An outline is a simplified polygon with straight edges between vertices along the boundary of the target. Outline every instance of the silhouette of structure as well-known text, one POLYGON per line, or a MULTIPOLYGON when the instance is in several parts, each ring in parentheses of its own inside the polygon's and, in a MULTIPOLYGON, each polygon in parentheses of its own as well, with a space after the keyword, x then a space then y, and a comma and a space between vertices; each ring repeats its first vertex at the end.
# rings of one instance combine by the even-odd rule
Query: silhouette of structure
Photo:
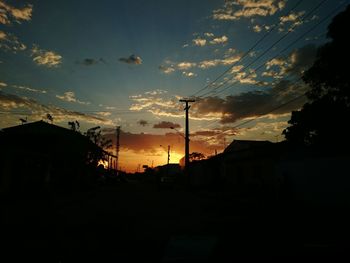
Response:
POLYGON ((75 131, 42 121, 40 121, 2 129, 0 136, 0 142, 1 146, 0 157, 0 172, 1 170, 0 186, 1 192, 17 191, 22 192, 30 191, 34 192, 38 191, 55 190, 72 190, 90 185, 93 181, 96 173, 96 168, 89 161, 89 156, 96 151, 103 151, 107 159, 109 154, 100 148, 85 136, 75 131))
POLYGON ((184 102, 185 103, 185 107, 184 109, 186 113, 185 114, 186 119, 185 136, 185 168, 187 171, 190 162, 189 155, 189 141, 190 143, 189 134, 189 111, 190 107, 189 103, 194 102, 196 101, 192 99, 181 99, 180 102, 184 102))

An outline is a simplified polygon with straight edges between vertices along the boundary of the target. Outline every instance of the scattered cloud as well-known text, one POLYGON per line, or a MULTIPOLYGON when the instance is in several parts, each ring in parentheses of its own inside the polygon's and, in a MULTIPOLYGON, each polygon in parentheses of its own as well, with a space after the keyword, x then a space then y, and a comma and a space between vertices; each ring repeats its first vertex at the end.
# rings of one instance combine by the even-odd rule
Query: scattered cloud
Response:
POLYGON ((41 90, 25 86, 16 85, 12 85, 12 87, 22 90, 31 92, 38 93, 46 94, 48 92, 45 90, 41 90))
POLYGON ((193 77, 197 76, 198 75, 192 72, 189 72, 183 71, 182 74, 183 75, 190 78, 193 77))
POLYGON ((5 87, 9 86, 8 85, 7 83, 3 82, 0 81, 0 88, 5 87))
POLYGON ((18 8, 6 3, 4 0, 0 0, 0 24, 8 25, 12 23, 13 22, 20 23, 23 21, 30 21, 32 16, 33 6, 30 4, 23 5, 22 7, 18 8))
POLYGON ((299 12, 292 12, 289 14, 285 16, 281 16, 280 18, 279 29, 280 32, 284 31, 286 29, 284 28, 287 24, 289 25, 289 29, 287 30, 293 30, 298 26, 300 26, 303 22, 301 18, 302 18, 305 13, 305 11, 301 11, 299 12))
POLYGON ((187 70, 196 66, 197 64, 198 63, 188 62, 181 62, 177 64, 177 68, 180 70, 187 70))
POLYGON ((250 18, 258 16, 264 17, 274 15, 278 11, 282 10, 285 6, 287 0, 227 0, 222 8, 213 11, 213 20, 238 20, 242 18, 250 18))
POLYGON ((169 66, 170 67, 161 65, 160 67, 159 65, 159 70, 166 74, 170 74, 174 72, 175 70, 173 67, 169 66))
POLYGON ((157 124, 154 124, 153 128, 160 129, 168 129, 177 128, 181 128, 181 126, 179 124, 171 122, 166 121, 162 121, 157 124))
POLYGON ((235 56, 226 57, 222 59, 218 59, 206 60, 200 62, 198 66, 199 68, 204 69, 210 68, 213 67, 220 65, 228 66, 233 64, 240 60, 241 56, 242 55, 233 55, 235 56))
POLYGON ((142 60, 141 57, 137 56, 133 54, 132 55, 128 56, 130 57, 124 58, 125 57, 119 58, 119 61, 129 64, 139 65, 142 64, 142 60))
POLYGON ((96 112, 96 114, 100 116, 107 117, 111 115, 111 112, 103 111, 99 111, 101 112, 96 112))
POLYGON ((76 100, 75 93, 73 91, 70 91, 66 92, 62 95, 56 95, 57 98, 64 101, 69 102, 77 103, 80 104, 84 105, 88 105, 91 103, 89 102, 84 102, 77 99, 76 100))
POLYGON ((164 94, 168 92, 169 91, 159 89, 155 89, 157 90, 147 91, 143 94, 149 95, 153 95, 152 96, 164 94))
POLYGON ((33 58, 33 61, 38 65, 45 66, 51 68, 58 67, 62 62, 62 56, 58 54, 53 51, 49 51, 41 49, 36 45, 34 45, 31 51, 31 54, 33 58))
POLYGON ((203 34, 207 37, 214 37, 214 34, 210 32, 206 32, 203 34))
POLYGON ((52 115, 55 122, 66 122, 72 120, 84 121, 90 123, 108 125, 113 125, 113 121, 97 116, 69 110, 51 105, 45 105, 40 103, 33 99, 12 94, 6 93, 0 91, 0 109, 2 110, 9 111, 8 116, 10 117, 7 121, 7 123, 1 122, 1 126, 7 126, 12 123, 17 123, 17 115, 11 115, 11 110, 23 110, 23 115, 30 116, 30 119, 35 120, 40 120, 46 117, 47 112, 52 115))
POLYGON ((206 39, 200 38, 195 38, 197 39, 193 39, 192 41, 195 46, 205 46, 207 41, 206 39))
POLYGON ((0 49, 6 51, 11 51, 15 53, 18 51, 23 51, 27 49, 26 45, 20 42, 18 38, 14 35, 0 30, 0 49))
POLYGON ((300 77, 303 72, 312 65, 315 59, 317 51, 317 47, 313 44, 310 44, 303 47, 294 50, 286 57, 281 57, 275 58, 271 60, 266 63, 266 71, 262 73, 262 76, 268 77, 272 77, 276 79, 283 78, 286 74, 290 74, 295 76, 300 77))
POLYGON ((260 25, 256 25, 254 26, 253 27, 253 31, 258 33, 262 31, 262 27, 260 25))
POLYGON ((224 35, 222 37, 218 37, 211 40, 210 43, 211 44, 215 45, 216 44, 226 44, 228 41, 228 37, 224 35))

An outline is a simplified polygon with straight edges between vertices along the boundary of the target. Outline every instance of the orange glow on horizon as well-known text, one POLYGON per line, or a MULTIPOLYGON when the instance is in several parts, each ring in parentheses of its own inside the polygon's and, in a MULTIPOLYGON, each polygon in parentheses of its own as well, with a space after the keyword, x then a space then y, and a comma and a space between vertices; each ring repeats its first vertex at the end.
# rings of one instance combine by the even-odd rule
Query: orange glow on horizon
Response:
MULTIPOLYGON (((163 165, 167 164, 167 153, 164 149, 160 148, 157 152, 153 153, 147 152, 137 152, 130 150, 122 150, 119 155, 120 160, 119 167, 120 170, 128 172, 133 173, 137 171, 142 172, 143 170, 142 166, 147 165, 150 167, 154 167, 163 165)), ((178 164, 183 155, 182 153, 178 153, 174 151, 170 151, 170 163, 176 163, 178 164)))

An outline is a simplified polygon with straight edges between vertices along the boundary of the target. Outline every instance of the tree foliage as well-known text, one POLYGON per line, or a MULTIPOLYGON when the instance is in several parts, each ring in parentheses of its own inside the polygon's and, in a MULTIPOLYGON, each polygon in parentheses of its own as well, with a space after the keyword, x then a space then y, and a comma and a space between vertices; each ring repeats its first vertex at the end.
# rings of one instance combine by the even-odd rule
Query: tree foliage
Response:
POLYGON ((104 150, 108 149, 112 147, 112 141, 105 138, 102 134, 102 132, 100 126, 96 126, 87 130, 85 134, 93 143, 96 147, 92 147, 89 153, 88 159, 88 163, 92 164, 93 166, 97 166, 98 162, 101 160, 105 160, 106 158, 104 150))
POLYGON ((310 88, 307 94, 308 102, 298 111, 294 111, 289 122, 290 125, 283 133, 288 141, 297 144, 325 146, 336 146, 345 145, 350 142, 348 135, 350 131, 346 122, 350 116, 350 73, 347 64, 350 58, 350 42, 347 33, 350 22, 350 5, 346 10, 335 16, 328 28, 328 36, 331 40, 319 48, 316 59, 312 67, 303 73, 303 80, 310 88))
POLYGON ((199 160, 205 159, 206 158, 204 154, 199 152, 192 152, 189 156, 190 161, 199 160))

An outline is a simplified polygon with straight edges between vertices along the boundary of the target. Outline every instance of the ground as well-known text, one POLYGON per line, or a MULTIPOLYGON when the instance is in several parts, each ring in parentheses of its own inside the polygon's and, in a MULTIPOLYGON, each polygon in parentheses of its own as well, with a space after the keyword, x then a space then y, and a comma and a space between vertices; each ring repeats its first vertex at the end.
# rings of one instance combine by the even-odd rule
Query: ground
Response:
POLYGON ((46 262, 81 262, 85 261, 106 262, 235 262, 257 261, 293 262, 305 259, 312 262, 322 260, 333 261, 337 258, 349 257, 346 253, 349 247, 347 223, 349 219, 342 210, 329 208, 325 210, 320 208, 302 209, 284 202, 274 202, 257 198, 239 197, 230 192, 202 191, 191 189, 158 188, 155 184, 140 182, 125 182, 110 186, 100 186, 93 190, 66 195, 53 195, 22 198, 2 198, 2 238, 5 242, 4 251, 14 251, 6 262, 17 261, 16 256, 23 256, 30 261, 42 258, 46 262))

